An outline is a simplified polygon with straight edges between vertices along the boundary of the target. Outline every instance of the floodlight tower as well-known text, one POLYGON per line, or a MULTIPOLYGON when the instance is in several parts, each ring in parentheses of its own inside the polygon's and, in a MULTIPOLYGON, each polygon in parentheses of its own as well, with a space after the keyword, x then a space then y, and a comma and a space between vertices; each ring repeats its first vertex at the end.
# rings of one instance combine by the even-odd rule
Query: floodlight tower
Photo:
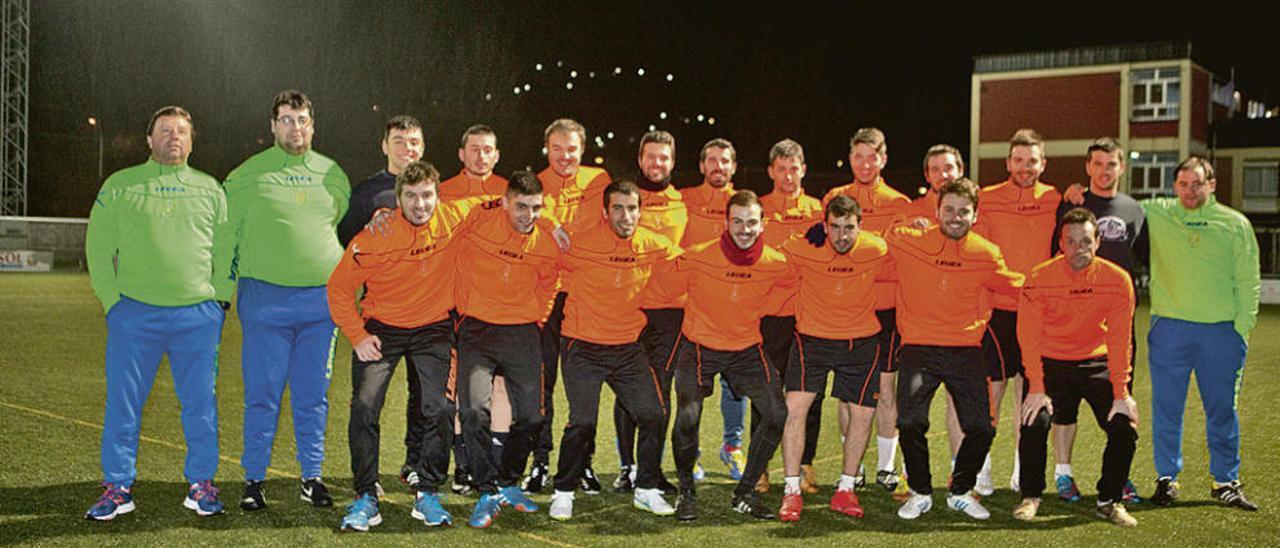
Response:
POLYGON ((27 184, 28 104, 30 56, 29 38, 30 28, 30 0, 0 0, 2 37, 0 37, 0 215, 23 216, 27 215, 27 184))

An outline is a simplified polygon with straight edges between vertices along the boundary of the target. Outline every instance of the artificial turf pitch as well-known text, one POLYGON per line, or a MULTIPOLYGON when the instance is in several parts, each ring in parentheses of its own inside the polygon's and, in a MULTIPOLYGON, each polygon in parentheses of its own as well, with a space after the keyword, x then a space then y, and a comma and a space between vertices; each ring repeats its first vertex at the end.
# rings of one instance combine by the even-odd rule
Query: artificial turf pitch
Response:
MULTIPOLYGON (((716 395, 706 402, 702 424, 703 465, 709 474, 697 489, 701 518, 688 524, 634 510, 629 495, 614 495, 607 487, 617 472, 609 389, 602 396, 595 466, 607 488, 598 496, 577 495, 574 520, 554 523, 547 515, 548 492, 532 497, 544 507, 536 514, 503 513, 491 528, 479 532, 465 526, 475 496, 446 496, 456 526, 430 529, 409 517, 413 497, 394 477, 402 461, 406 385, 402 366, 395 375, 382 418, 381 482, 389 491, 381 506, 384 522, 366 534, 338 533, 344 505, 352 500, 346 430, 350 397, 350 346, 341 339, 334 362, 324 472, 337 501, 334 508, 316 509, 299 500, 293 437, 287 402, 283 407, 267 484, 268 510, 252 513, 239 511, 242 408, 239 322, 230 314, 223 333, 218 384, 221 465, 217 479, 227 514, 203 519, 180 507, 187 488, 182 478, 184 447, 177 402, 167 365, 162 366, 145 408, 134 495, 138 510, 108 523, 88 522, 82 516, 100 493, 99 449, 105 385, 103 372, 104 320, 84 274, 0 274, 0 516, 0 544, 257 545, 392 544, 576 546, 639 545, 752 546, 777 542, 881 545, 1275 545, 1280 533, 1280 430, 1274 408, 1280 400, 1280 307, 1265 306, 1252 342, 1239 400, 1242 425, 1243 480, 1248 496, 1263 508, 1254 514, 1227 508, 1210 498, 1202 412, 1193 382, 1184 436, 1183 497, 1172 507, 1130 506, 1140 527, 1126 531, 1092 516, 1103 436, 1083 409, 1073 468, 1086 500, 1069 505, 1048 493, 1035 523, 1016 522, 1009 513, 1020 497, 1007 488, 1012 465, 1011 394, 1006 397, 993 451, 997 492, 983 500, 993 518, 980 523, 945 508, 944 484, 948 465, 942 398, 935 399, 930 441, 935 488, 934 510, 912 523, 899 519, 889 494, 874 487, 859 492, 867 517, 855 520, 826 509, 839 468, 839 440, 832 403, 828 399, 816 465, 822 491, 808 496, 801 523, 755 522, 728 509, 733 484, 717 457, 722 427, 716 395)), ((1132 477, 1144 498, 1151 493, 1154 478, 1149 417, 1149 389, 1143 337, 1139 344, 1136 393, 1142 418, 1132 477)), ((769 466, 775 487, 764 499, 774 508, 780 503, 781 454, 769 466)), ((556 442, 566 419, 563 389, 557 393, 556 442)), ((1136 321, 1142 338, 1149 318, 1143 306, 1136 321)), ((874 440, 864 461, 874 466, 874 440)), ((675 480, 669 454, 663 470, 675 480)))

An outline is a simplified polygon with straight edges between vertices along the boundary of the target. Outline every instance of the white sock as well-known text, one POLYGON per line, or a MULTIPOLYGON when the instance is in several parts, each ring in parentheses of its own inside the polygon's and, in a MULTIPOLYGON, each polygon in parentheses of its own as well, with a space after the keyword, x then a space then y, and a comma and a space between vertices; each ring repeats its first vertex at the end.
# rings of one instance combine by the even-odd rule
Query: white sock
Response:
POLYGON ((892 471, 895 469, 896 451, 898 440, 896 436, 892 438, 888 438, 877 436, 878 463, 877 470, 884 471, 892 471))
POLYGON ((1015 453, 1015 458, 1013 464, 1013 471, 1010 477, 1016 478, 1020 476, 1020 459, 1015 453))
POLYGON ((784 479, 784 483, 785 487, 784 492, 786 494, 800 494, 800 476, 786 476, 784 479))
POLYGON ((846 474, 842 474, 839 479, 837 485, 837 491, 851 491, 854 489, 855 481, 855 477, 846 474))
POLYGON ((979 473, 980 476, 984 475, 989 477, 991 473, 992 465, 990 454, 988 453, 985 459, 982 467, 979 473))
POLYGON ((1056 464, 1054 473, 1055 477, 1066 476, 1073 476, 1072 468, 1072 464, 1056 464))

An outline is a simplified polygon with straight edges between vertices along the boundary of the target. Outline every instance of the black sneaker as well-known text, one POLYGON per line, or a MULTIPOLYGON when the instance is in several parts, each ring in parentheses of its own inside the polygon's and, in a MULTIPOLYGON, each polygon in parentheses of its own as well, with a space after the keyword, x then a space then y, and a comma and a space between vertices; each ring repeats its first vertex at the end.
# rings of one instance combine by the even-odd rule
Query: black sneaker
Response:
POLYGON ((678 488, 667 480, 665 476, 659 475, 657 484, 657 488, 661 490, 664 496, 674 496, 679 492, 678 488))
POLYGON ((676 509, 675 518, 679 521, 692 521, 697 519, 698 515, 696 504, 696 498, 692 490, 688 490, 679 493, 676 503, 676 509))
POLYGON ((255 511, 267 508, 264 495, 264 482, 260 480, 249 480, 246 484, 240 503, 240 509, 247 511, 255 511))
POLYGON ((455 472, 451 488, 452 493, 459 495, 466 495, 474 492, 474 487, 472 479, 469 473, 465 470, 458 468, 455 472))
POLYGON ((881 470, 877 472, 876 483, 886 490, 888 492, 893 493, 898 487, 900 478, 896 470, 881 470))
POLYGON ((1236 507, 1248 511, 1257 511, 1259 506, 1248 500, 1243 493, 1241 484, 1237 481, 1233 481, 1229 483, 1211 490, 1211 496, 1228 505, 1236 507))
POLYGON ((591 466, 584 467, 580 483, 580 488, 585 494, 592 495, 597 495, 601 493, 602 486, 591 466))
POLYGON ((759 498, 758 494, 753 492, 743 495, 735 495, 731 501, 731 507, 734 511, 748 515, 759 520, 769 520, 774 519, 775 513, 772 509, 766 506, 759 498))
POLYGON ((410 465, 406 465, 401 468, 399 476, 400 481, 408 486, 411 492, 417 493, 417 485, 421 479, 419 475, 410 465))
POLYGON ((1168 506, 1174 502, 1180 495, 1180 484, 1169 477, 1158 478, 1155 491, 1149 500, 1154 504, 1160 506, 1168 506))
POLYGON ((301 500, 308 502, 316 507, 329 507, 333 506, 333 499, 325 485, 319 477, 302 480, 301 488, 301 500))
POLYGON ((520 486, 522 490, 528 493, 540 493, 548 480, 548 466, 544 463, 535 463, 526 477, 525 477, 520 486))
POLYGON ((635 488, 634 484, 631 478, 632 466, 623 466, 612 485, 614 493, 633 493, 635 488))

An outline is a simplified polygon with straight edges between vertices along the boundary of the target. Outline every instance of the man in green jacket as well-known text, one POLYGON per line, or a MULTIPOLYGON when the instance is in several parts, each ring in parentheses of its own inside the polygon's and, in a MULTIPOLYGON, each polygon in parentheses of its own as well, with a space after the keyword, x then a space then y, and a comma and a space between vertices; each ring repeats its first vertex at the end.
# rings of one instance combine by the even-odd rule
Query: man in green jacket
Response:
POLYGON ((1151 327, 1148 335, 1150 375, 1152 379, 1154 458, 1158 479, 1152 502, 1166 506, 1179 496, 1177 477, 1183 466, 1181 447, 1183 421, 1189 378, 1194 372, 1206 416, 1206 433, 1213 479, 1212 496, 1229 505, 1253 511, 1258 507, 1243 496, 1238 477, 1240 462, 1239 418, 1236 403, 1246 357, 1248 336, 1257 323, 1260 283, 1258 244, 1249 220, 1241 213, 1217 202, 1213 195, 1217 183, 1211 163, 1202 157, 1190 156, 1176 168, 1175 197, 1155 198, 1141 202, 1150 232, 1151 258, 1151 327))
POLYGON ((243 330, 242 367, 244 386, 244 448, 241 460, 247 481, 240 508, 251 511, 266 508, 263 485, 276 430, 282 395, 287 383, 290 390, 298 461, 301 467, 301 498, 316 506, 332 506, 332 498, 320 478, 328 407, 327 391, 331 377, 336 328, 329 314, 325 282, 343 253, 334 230, 348 207, 351 186, 345 173, 333 160, 310 149, 315 126, 311 101, 300 91, 286 90, 275 96, 270 127, 276 140, 272 147, 253 156, 229 174, 225 185, 234 235, 235 277, 239 280, 238 295, 239 316, 243 330))
POLYGON ((167 353, 181 410, 181 420, 188 447, 184 473, 190 488, 183 506, 205 516, 224 512, 212 481, 219 462, 216 396, 217 351, 225 315, 223 303, 229 300, 234 288, 229 277, 231 257, 223 243, 228 238, 226 197, 215 179, 187 165, 195 132, 190 113, 178 106, 167 106, 157 111, 149 122, 146 139, 152 155, 145 163, 115 172, 105 181, 92 208, 86 238, 86 251, 91 287, 105 309, 108 332, 105 357, 106 397, 101 448, 104 493, 86 514, 86 518, 105 521, 135 510, 133 495, 141 415, 163 355, 167 353))

